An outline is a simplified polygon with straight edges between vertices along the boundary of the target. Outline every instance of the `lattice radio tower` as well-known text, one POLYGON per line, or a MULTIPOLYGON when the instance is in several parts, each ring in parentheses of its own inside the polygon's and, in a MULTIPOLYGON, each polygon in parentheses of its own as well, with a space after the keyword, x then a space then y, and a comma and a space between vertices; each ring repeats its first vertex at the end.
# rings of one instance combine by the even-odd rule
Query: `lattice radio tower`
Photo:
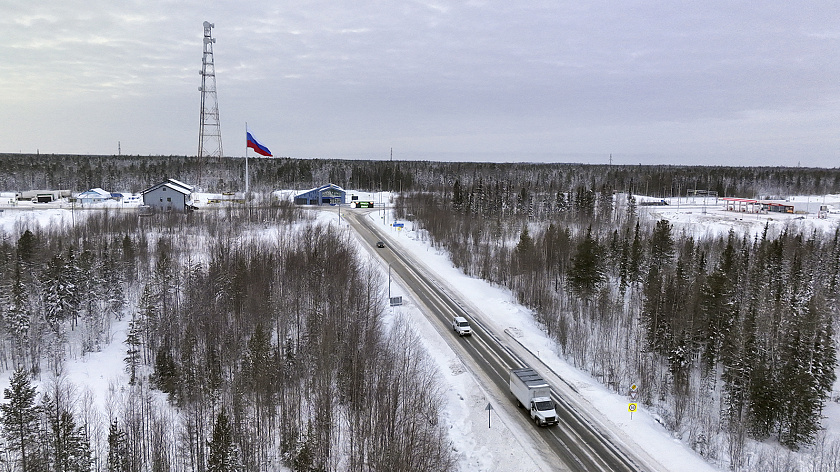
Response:
POLYGON ((203 26, 204 30, 202 68, 200 72, 202 79, 200 88, 201 96, 201 108, 198 150, 199 166, 203 157, 214 157, 221 158, 223 154, 216 85, 213 49, 213 44, 216 40, 212 36, 211 30, 215 25, 204 20, 203 26))

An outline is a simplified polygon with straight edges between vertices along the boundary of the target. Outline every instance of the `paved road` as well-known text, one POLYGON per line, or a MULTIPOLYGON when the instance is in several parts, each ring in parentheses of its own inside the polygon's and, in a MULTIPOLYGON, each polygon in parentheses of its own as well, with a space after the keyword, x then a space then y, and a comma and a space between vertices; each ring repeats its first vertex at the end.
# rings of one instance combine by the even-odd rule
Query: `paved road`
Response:
MULTIPOLYGON (((342 216, 361 237, 390 267, 393 272, 401 279, 420 305, 426 307, 425 313, 432 322, 450 330, 452 316, 465 316, 472 323, 474 334, 470 337, 464 337, 459 344, 503 396, 510 399, 509 409, 516 409, 517 405, 509 391, 509 369, 525 366, 525 362, 499 337, 464 309, 445 292, 446 283, 425 272, 408 255, 392 249, 384 229, 375 224, 366 216, 367 211, 342 211, 342 216), (377 240, 386 242, 386 248, 375 248, 377 240)), ((533 428, 539 437, 564 465, 563 469, 578 471, 639 471, 649 469, 639 464, 639 459, 622 450, 611 438, 592 423, 568 401, 552 390, 561 424, 554 427, 538 427, 532 424, 524 424, 525 428, 533 428)), ((521 414, 515 416, 524 422, 530 423, 530 417, 525 409, 521 409, 521 414)), ((538 366, 529 366, 539 370, 538 366)))

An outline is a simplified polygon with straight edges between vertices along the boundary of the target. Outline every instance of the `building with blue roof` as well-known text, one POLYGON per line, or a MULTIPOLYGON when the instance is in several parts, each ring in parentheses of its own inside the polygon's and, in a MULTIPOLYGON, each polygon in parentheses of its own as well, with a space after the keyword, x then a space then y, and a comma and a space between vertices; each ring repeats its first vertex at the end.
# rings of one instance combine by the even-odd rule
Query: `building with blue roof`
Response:
POLYGON ((330 183, 319 187, 308 190, 294 196, 294 203, 300 205, 329 205, 342 204, 346 203, 346 193, 344 189, 334 184, 330 183))

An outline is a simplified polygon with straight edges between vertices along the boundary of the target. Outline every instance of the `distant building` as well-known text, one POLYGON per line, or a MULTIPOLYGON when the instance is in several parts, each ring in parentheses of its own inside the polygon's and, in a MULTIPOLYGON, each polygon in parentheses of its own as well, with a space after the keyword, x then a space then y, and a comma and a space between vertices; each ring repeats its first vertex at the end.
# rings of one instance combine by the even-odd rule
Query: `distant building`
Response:
POLYGON ((94 188, 81 193, 76 197, 78 202, 82 204, 89 204, 100 203, 112 198, 112 194, 100 188, 94 188))
POLYGON ((124 204, 138 205, 143 203, 142 196, 143 195, 127 193, 125 194, 120 194, 116 193, 111 195, 113 196, 111 197, 124 204))
POLYGON ((307 205, 342 204, 346 203, 346 193, 344 189, 334 184, 330 183, 319 187, 308 190, 294 196, 294 203, 300 205, 307 205))
POLYGON ((194 187, 174 179, 167 179, 167 180, 151 187, 141 192, 143 199, 143 204, 155 210, 162 211, 173 211, 184 212, 192 209, 191 203, 194 187))
POLYGON ((58 200, 62 198, 66 198, 71 196, 70 190, 48 190, 34 190, 22 191, 19 198, 21 200, 29 200, 38 203, 50 203, 58 200))
POLYGON ((794 213, 794 205, 785 202, 728 197, 721 197, 720 199, 725 205, 725 209, 729 211, 752 213, 766 213, 770 212, 777 213, 794 213))
POLYGON ((0 204, 5 205, 13 205, 17 204, 17 202, 19 195, 17 192, 0 192, 0 204))

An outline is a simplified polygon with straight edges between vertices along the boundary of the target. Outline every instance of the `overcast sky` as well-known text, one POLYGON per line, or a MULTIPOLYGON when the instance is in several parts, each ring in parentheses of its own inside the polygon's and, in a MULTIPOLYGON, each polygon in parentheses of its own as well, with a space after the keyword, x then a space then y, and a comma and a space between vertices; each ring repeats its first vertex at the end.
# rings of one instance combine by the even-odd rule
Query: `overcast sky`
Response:
POLYGON ((611 153, 615 164, 667 164, 840 166, 840 4, 837 0, 791 1, 506 1, 316 1, 6 0, 0 4, 0 152, 98 154, 129 154, 196 155, 198 145, 203 21, 214 23, 216 77, 224 153, 233 157, 245 155, 245 126, 277 156, 388 159, 391 147, 397 159, 608 163, 611 153))

